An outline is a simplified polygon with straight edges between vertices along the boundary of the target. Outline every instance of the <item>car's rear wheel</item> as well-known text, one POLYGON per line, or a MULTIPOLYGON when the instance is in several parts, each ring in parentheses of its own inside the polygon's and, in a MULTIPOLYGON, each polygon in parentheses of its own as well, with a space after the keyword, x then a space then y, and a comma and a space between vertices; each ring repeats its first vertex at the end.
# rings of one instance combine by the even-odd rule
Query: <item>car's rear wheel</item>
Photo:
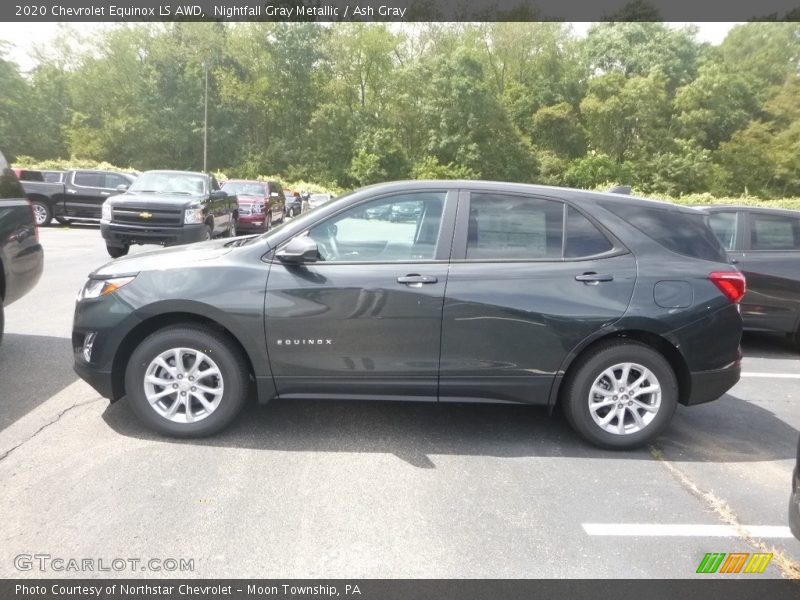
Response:
POLYGON ((626 340, 611 342, 596 348, 579 359, 567 377, 562 397, 563 406, 567 419, 576 431, 591 443, 601 447, 613 449, 630 449, 644 445, 660 434, 669 422, 677 406, 678 396, 677 379, 670 365, 664 357, 652 348, 640 343, 626 340))
POLYGON ((44 202, 37 200, 31 200, 31 204, 35 221, 37 226, 42 227, 48 226, 52 219, 52 212, 49 206, 44 202))
POLYGON ((213 230, 211 225, 207 223, 205 230, 203 240, 206 241, 210 241, 213 237, 213 230))
POLYGON ((222 429, 232 421, 244 406, 249 378, 245 366, 245 358, 235 344, 224 335, 199 326, 179 325, 160 330, 147 337, 134 351, 128 363, 125 375, 126 394, 133 410, 145 424, 163 434, 181 437, 199 437, 212 434, 222 429))
POLYGON ((127 255, 129 251, 129 246, 121 246, 107 245, 107 252, 111 258, 118 258, 127 255))

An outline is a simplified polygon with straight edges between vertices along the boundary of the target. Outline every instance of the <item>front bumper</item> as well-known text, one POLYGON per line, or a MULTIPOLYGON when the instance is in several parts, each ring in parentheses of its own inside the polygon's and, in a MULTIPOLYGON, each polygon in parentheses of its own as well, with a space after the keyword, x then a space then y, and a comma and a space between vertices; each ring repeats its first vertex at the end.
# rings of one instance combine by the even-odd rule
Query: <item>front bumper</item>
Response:
POLYGON ((80 351, 75 352, 73 368, 77 375, 86 382, 99 394, 103 397, 114 400, 113 383, 111 371, 100 370, 95 366, 85 362, 80 355, 80 351))
POLYGON ((244 215, 240 214, 237 223, 237 229, 242 231, 246 230, 267 231, 267 214, 250 214, 244 215))
POLYGON ((682 403, 690 406, 709 402, 717 399, 725 393, 739 381, 740 378, 741 368, 738 360, 725 368, 709 371, 690 372, 690 393, 682 403))
POLYGON ((101 233, 107 245, 124 247, 134 244, 151 244, 174 245, 186 244, 205 240, 206 224, 194 224, 179 226, 165 227, 143 226, 101 222, 101 233))

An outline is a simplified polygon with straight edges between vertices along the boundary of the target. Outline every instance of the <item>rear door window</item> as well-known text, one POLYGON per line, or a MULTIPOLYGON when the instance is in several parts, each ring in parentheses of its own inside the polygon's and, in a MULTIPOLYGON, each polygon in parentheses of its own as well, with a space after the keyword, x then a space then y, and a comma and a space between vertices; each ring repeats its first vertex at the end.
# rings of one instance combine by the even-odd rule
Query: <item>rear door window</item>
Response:
POLYGON ((592 256, 604 253, 613 249, 613 245, 603 233, 585 216, 573 207, 569 207, 567 212, 565 254, 565 258, 578 258, 592 256))
POLYGON ((727 250, 734 250, 736 241, 737 227, 737 212, 733 211, 727 211, 723 212, 715 212, 709 215, 709 224, 712 230, 722 245, 727 250))
POLYGON ((92 172, 76 172, 74 175, 73 182, 76 186, 97 188, 104 187, 104 174, 92 172))
POLYGON ((776 215, 771 215, 755 213, 750 213, 750 250, 800 250, 800 219, 776 215))
POLYGON ((485 192, 475 192, 471 194, 467 236, 466 260, 531 260, 562 259, 564 205, 560 202, 520 195, 485 192))
POLYGON ((708 215, 700 212, 668 207, 663 208, 647 206, 639 204, 622 204, 615 202, 603 202, 602 206, 627 222, 667 249, 680 255, 717 262, 728 262, 724 249, 708 224, 708 215))

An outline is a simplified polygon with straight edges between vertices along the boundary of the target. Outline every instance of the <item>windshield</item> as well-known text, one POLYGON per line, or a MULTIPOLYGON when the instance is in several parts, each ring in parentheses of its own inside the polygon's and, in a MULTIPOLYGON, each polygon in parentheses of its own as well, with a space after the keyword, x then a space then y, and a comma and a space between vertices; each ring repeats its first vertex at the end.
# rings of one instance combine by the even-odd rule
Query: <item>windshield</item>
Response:
POLYGON ((266 196, 266 191, 264 185, 255 183, 234 182, 224 184, 223 189, 229 193, 241 195, 264 197, 266 196))
POLYGON ((149 193, 172 194, 195 195, 203 194, 205 190, 205 177, 199 174, 164 172, 146 172, 137 178, 127 191, 135 193, 149 193))

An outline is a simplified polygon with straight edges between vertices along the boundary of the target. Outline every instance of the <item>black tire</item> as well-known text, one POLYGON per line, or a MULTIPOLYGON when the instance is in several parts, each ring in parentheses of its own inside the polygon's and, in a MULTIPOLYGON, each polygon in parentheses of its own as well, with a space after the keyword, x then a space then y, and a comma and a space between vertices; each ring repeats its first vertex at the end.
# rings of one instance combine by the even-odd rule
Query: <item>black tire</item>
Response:
POLYGON ((235 219, 232 219, 229 224, 228 228, 227 228, 225 233, 225 237, 230 238, 236 237, 237 233, 236 228, 236 223, 235 219))
POLYGON ((45 227, 50 225, 53 217, 51 207, 46 203, 39 200, 31 200, 30 202, 33 208, 35 221, 38 227, 45 227))
POLYGON ((119 246, 107 245, 107 252, 111 258, 118 258, 127 255, 129 251, 129 246, 119 246))
POLYGON ((293 218, 294 216, 294 208, 292 207, 290 207, 288 211, 288 215, 286 215, 290 218, 293 218))
POLYGON ((4 329, 4 312, 3 301, 1 297, 0 299, 0 345, 2 342, 3 335, 4 329))
MULTIPOLYGON (((592 444, 603 448, 619 450, 637 448, 655 439, 670 422, 678 402, 678 385, 676 376, 667 360, 657 351, 642 343, 626 340, 608 342, 597 347, 580 357, 570 370, 562 390, 561 399, 565 414, 573 429, 592 444), (655 377, 661 389, 660 407, 650 421, 638 431, 622 434, 610 433, 594 421, 589 406, 590 390, 596 379, 612 366, 629 362, 647 368, 655 377)), ((623 427, 634 418, 626 408, 623 414, 623 427)), ((620 407, 625 404, 622 399, 628 396, 620 396, 620 407)), ((620 419, 614 416, 611 421, 618 424, 620 419)), ((611 396, 615 401, 618 396, 611 396)), ((602 416, 610 414, 606 411, 602 416)))
POLYGON ((135 414, 150 428, 162 434, 175 437, 201 437, 211 435, 223 429, 239 414, 245 403, 247 397, 249 381, 248 370, 244 367, 246 359, 239 348, 227 336, 201 326, 187 325, 172 326, 159 330, 144 339, 132 354, 125 371, 125 388, 128 401, 135 414), (151 362, 160 354, 172 348, 186 348, 200 350, 213 359, 220 371, 223 388, 222 396, 215 410, 200 420, 189 423, 175 422, 158 413, 148 401, 144 387, 144 377, 151 362))
POLYGON ((272 227, 272 216, 271 212, 267 212, 266 219, 264 226, 264 231, 269 231, 272 227))
POLYGON ((204 241, 209 241, 213 239, 213 229, 211 225, 207 223, 206 228, 205 234, 203 240, 204 241))

